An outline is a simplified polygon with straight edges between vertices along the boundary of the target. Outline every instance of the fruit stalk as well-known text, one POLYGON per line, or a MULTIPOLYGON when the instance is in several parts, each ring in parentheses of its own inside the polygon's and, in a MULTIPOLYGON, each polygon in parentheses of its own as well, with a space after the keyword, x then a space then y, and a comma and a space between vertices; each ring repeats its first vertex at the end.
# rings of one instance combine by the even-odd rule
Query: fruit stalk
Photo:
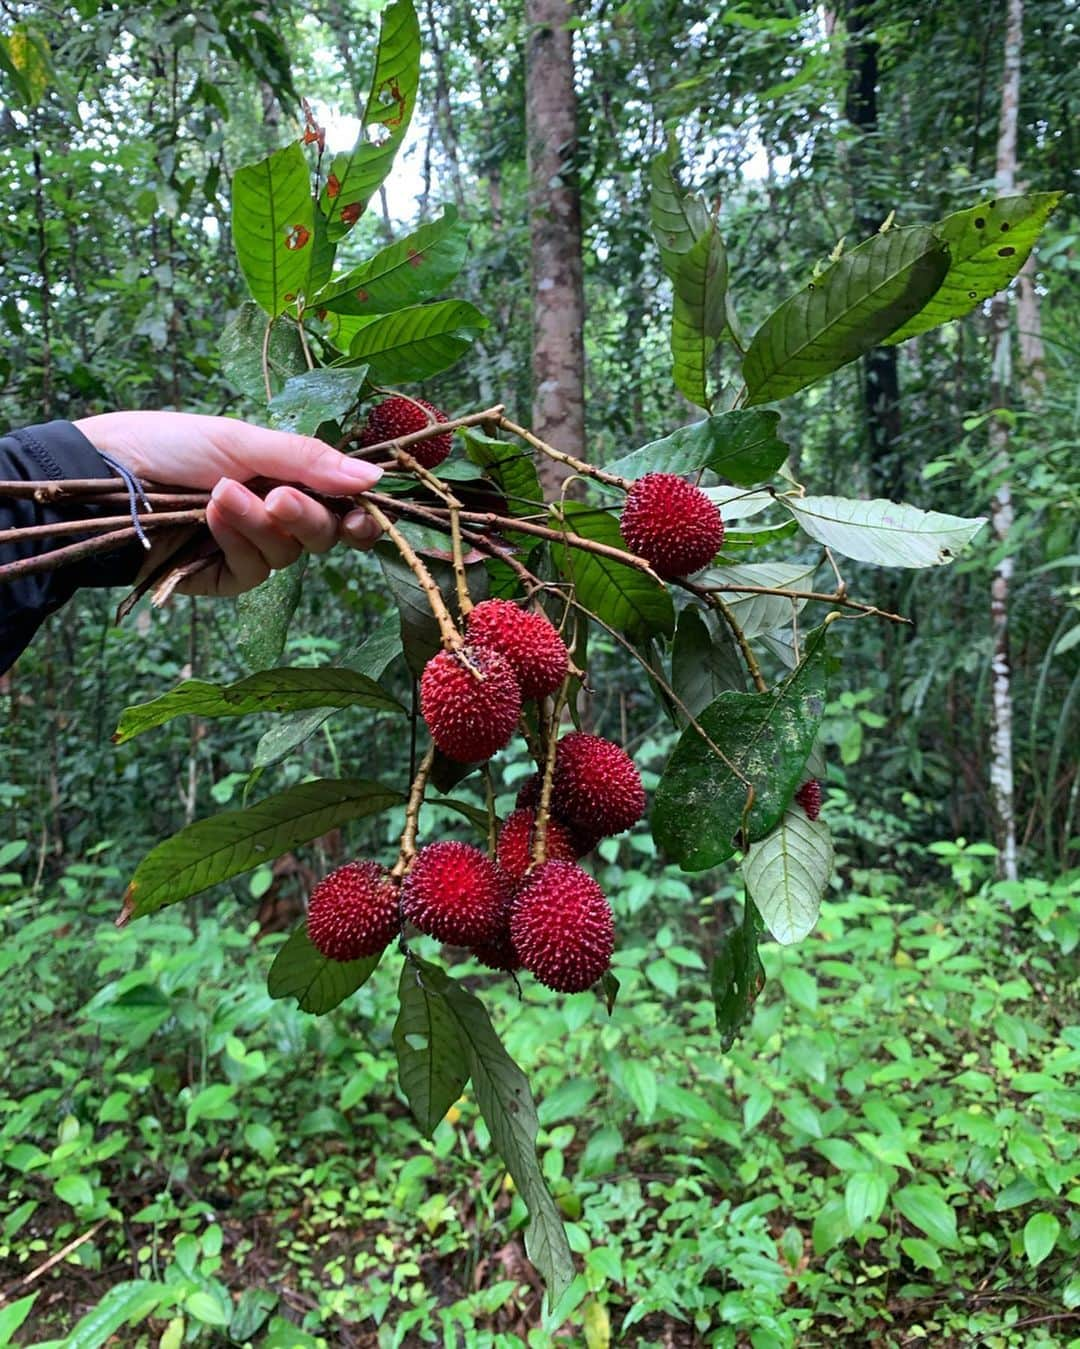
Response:
POLYGON ((406 808, 405 824, 400 842, 399 855, 390 875, 395 879, 400 879, 408 870, 417 853, 416 844, 419 817, 427 782, 434 762, 435 748, 432 744, 420 764, 412 784, 406 808))

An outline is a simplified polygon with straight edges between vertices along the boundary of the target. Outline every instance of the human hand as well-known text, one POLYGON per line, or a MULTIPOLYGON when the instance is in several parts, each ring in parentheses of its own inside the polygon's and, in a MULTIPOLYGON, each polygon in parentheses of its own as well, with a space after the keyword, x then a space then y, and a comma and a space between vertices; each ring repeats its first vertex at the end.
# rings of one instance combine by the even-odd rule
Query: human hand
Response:
POLYGON ((327 495, 354 496, 377 483, 381 469, 350 458, 317 439, 264 428, 230 418, 161 411, 122 411, 91 416, 73 423, 97 449, 120 462, 139 478, 163 484, 212 490, 205 520, 223 554, 223 562, 192 575, 178 588, 189 594, 236 595, 261 583, 274 570, 289 566, 304 551, 324 553, 339 540, 357 548, 369 548, 379 536, 379 527, 361 507, 340 517, 294 486, 275 487, 262 499, 242 484, 259 477, 297 483, 327 495))

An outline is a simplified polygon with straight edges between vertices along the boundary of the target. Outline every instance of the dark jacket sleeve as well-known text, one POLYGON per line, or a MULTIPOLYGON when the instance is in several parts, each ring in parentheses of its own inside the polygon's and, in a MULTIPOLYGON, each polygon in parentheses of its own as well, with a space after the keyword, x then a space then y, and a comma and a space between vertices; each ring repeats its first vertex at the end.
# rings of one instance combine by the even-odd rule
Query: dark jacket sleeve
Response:
MULTIPOLYGON (((44 619, 67 601, 77 588, 131 584, 145 555, 137 543, 107 554, 97 555, 51 572, 36 574, 8 582, 0 581, 0 673, 8 669, 31 639, 44 619)), ((0 481, 111 477, 115 476, 86 437, 69 422, 56 421, 20 430, 0 438, 0 481)), ((90 517, 102 513, 100 508, 80 504, 74 499, 47 504, 0 494, 0 530, 90 517)), ((62 539, 46 537, 0 544, 0 564, 12 562, 75 540, 70 535, 62 539)))

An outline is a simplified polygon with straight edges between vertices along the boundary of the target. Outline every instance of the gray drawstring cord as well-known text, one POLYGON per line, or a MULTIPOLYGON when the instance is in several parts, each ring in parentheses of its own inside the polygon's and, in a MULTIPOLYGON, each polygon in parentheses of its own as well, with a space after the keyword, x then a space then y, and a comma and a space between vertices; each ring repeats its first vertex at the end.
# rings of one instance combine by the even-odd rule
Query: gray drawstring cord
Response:
POLYGON ((138 511, 140 503, 149 514, 153 509, 140 482, 127 467, 107 454, 99 450, 99 456, 124 482, 128 494, 132 525, 138 538, 145 550, 150 550, 152 545, 139 520, 138 511))

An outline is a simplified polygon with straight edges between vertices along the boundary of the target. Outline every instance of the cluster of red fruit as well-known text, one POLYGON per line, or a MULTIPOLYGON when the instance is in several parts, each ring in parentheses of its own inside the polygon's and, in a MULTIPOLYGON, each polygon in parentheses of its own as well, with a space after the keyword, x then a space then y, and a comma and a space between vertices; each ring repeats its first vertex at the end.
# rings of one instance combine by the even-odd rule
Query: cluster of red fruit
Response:
MULTIPOLYGON (((494 860, 476 847, 452 840, 421 847, 402 882, 373 860, 350 863, 325 878, 311 895, 307 932, 317 949, 332 960, 347 961, 380 954, 406 923, 448 944, 466 947, 491 968, 510 971, 526 968, 551 989, 574 993, 592 986, 607 971, 615 942, 611 908, 598 883, 577 864, 603 838, 629 829, 645 812, 645 795, 637 769, 621 747, 596 736, 574 731, 558 741, 543 846, 536 849, 542 779, 535 773, 518 794, 517 807, 500 828, 494 860)), ((468 613, 461 647, 439 651, 427 664, 420 680, 420 707, 435 745, 448 757, 463 764, 484 761, 506 746, 517 728, 523 703, 555 694, 569 674, 569 654, 557 630, 543 613, 499 599, 481 602, 468 613)), ((723 543, 724 527, 718 508, 701 490, 674 474, 649 473, 631 485, 619 525, 628 546, 664 578, 685 576, 709 564, 723 543)), ((372 409, 360 442, 367 445, 400 437, 448 418, 428 402, 395 396, 372 409)), ((435 468, 450 453, 452 432, 415 443, 411 453, 426 468, 435 468)))

